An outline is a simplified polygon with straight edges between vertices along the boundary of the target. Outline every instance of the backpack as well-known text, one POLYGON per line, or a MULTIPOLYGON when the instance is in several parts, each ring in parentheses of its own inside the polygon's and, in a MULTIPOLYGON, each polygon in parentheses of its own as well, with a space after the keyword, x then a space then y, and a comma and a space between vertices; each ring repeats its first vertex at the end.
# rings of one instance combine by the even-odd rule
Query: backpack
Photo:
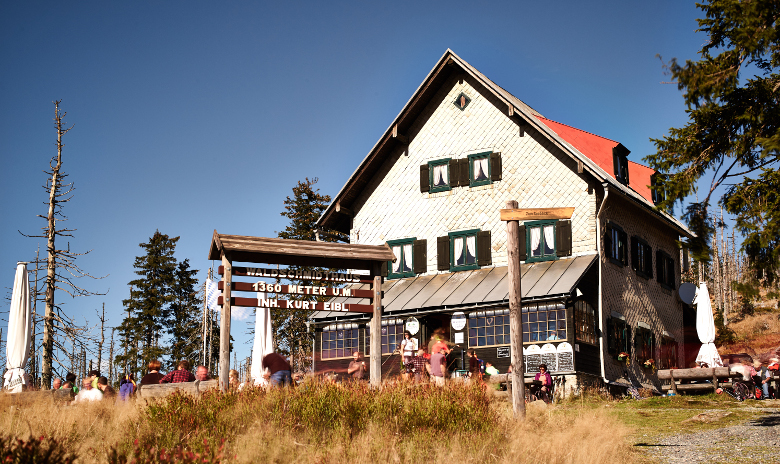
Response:
POLYGON ((485 373, 486 365, 484 360, 480 359, 478 359, 479 365, 480 373, 484 375, 485 373))

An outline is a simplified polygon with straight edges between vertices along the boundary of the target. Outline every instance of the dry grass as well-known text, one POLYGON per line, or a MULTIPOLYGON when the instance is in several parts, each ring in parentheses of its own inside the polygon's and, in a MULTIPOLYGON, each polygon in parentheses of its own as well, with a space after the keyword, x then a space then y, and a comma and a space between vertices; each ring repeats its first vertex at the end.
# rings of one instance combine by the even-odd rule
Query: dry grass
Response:
MULTIPOLYGON (((223 415, 226 422, 240 422, 226 438, 223 462, 253 463, 258 462, 280 463, 307 462, 323 463, 386 462, 504 463, 573 463, 634 462, 638 456, 630 447, 629 430, 605 408, 582 406, 572 403, 533 415, 519 423, 511 419, 511 406, 505 402, 491 400, 487 405, 493 418, 489 429, 481 429, 456 421, 451 426, 432 428, 417 425, 410 431, 399 428, 397 419, 393 425, 385 419, 371 421, 354 434, 335 433, 327 435, 300 427, 290 427, 249 410, 246 405, 234 410, 204 411, 206 415, 223 415)), ((168 429, 176 428, 173 424, 150 423, 149 410, 133 404, 116 406, 111 402, 70 406, 43 399, 21 405, 16 398, 0 394, 0 435, 24 438, 44 436, 53 438, 79 457, 78 463, 105 463, 110 449, 128 450, 135 439, 148 440, 151 432, 166 434, 168 429)), ((186 438, 177 445, 190 446, 186 438)), ((267 400, 256 398, 258 405, 267 400)), ((367 395, 382 395, 375 391, 367 395)))
POLYGON ((39 437, 53 438, 71 452, 80 457, 79 462, 104 462, 111 446, 126 438, 130 428, 135 427, 139 418, 139 410, 132 404, 115 405, 112 401, 105 401, 72 405, 56 403, 50 398, 41 399, 25 404, 20 404, 14 395, 0 394, 0 433, 20 438, 39 437))
POLYGON ((719 352, 722 354, 745 352, 756 358, 756 356, 771 350, 777 349, 780 345, 780 315, 776 312, 766 312, 762 313, 757 313, 752 316, 747 316, 740 321, 729 324, 729 328, 735 332, 737 339, 736 343, 724 345, 719 348, 719 352))
MULTIPOLYGON (((628 429, 617 422, 605 410, 579 410, 576 414, 557 414, 552 411, 535 416, 519 423, 504 417, 498 426, 490 432, 445 434, 432 430, 422 431, 409 437, 401 437, 391 433, 376 424, 350 440, 339 439, 325 443, 307 441, 306 436, 295 435, 258 423, 236 441, 230 452, 238 463, 264 462, 282 464, 297 462, 338 463, 390 462, 499 463, 602 464, 606 462, 631 463, 638 457, 627 442, 628 429)), ((496 411, 504 416, 506 411, 496 411)))

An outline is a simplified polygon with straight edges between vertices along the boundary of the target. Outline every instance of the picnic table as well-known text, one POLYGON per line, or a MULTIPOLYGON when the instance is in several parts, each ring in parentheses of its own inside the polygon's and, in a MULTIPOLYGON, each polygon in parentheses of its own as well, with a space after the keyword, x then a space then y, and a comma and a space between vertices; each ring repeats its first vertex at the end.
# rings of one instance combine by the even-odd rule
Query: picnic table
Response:
MULTIPOLYGON (((658 379, 665 382, 662 386, 662 391, 672 391, 676 394, 680 391, 684 392, 689 391, 706 391, 710 390, 714 391, 718 388, 728 388, 733 386, 732 379, 742 380, 742 375, 737 373, 732 373, 728 367, 718 367, 714 368, 663 369, 657 371, 658 379)), ((771 371, 773 376, 769 383, 774 382, 775 392, 780 391, 780 376, 777 371, 771 371)))

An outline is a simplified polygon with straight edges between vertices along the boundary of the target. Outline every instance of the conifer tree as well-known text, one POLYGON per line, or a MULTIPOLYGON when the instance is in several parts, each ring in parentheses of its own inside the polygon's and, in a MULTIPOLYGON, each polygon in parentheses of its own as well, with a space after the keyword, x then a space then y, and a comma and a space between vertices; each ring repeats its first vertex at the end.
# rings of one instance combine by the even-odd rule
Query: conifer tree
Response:
MULTIPOLYGON (((293 189, 292 197, 288 196, 284 201, 285 210, 280 214, 290 219, 290 224, 282 231, 277 233, 279 238, 312 241, 316 240, 315 225, 317 220, 327 207, 331 200, 330 196, 319 193, 319 189, 314 187, 319 180, 307 178, 303 181, 299 181, 293 189)), ((272 325, 276 347, 279 352, 290 356, 294 369, 299 369, 299 357, 295 355, 299 349, 306 355, 311 355, 311 340, 307 333, 306 320, 314 311, 279 309, 273 309, 272 314, 272 325)), ((295 299, 312 301, 324 299, 324 297, 309 295, 289 295, 289 299, 295 299)), ((295 269, 314 271, 323 269, 310 267, 290 266, 295 269)), ((292 281, 297 285, 312 285, 313 281, 292 281)), ((323 241, 336 241, 329 233, 327 238, 323 237, 323 241)))
POLYGON ((175 270, 173 286, 171 290, 172 301, 170 307, 171 318, 168 330, 171 336, 170 365, 173 370, 177 362, 184 359, 189 360, 192 365, 197 364, 202 348, 199 342, 201 334, 200 318, 202 302, 199 298, 198 289, 198 281, 195 277, 198 271, 190 268, 189 259, 179 262, 175 270))
POLYGON ((698 20, 700 31, 708 35, 699 53, 701 59, 680 64, 675 58, 666 67, 684 96, 690 122, 682 128, 671 128, 667 136, 654 140, 658 152, 645 158, 652 167, 665 175, 656 177, 667 198, 658 206, 667 210, 695 193, 700 179, 713 176, 701 201, 690 203, 683 216, 696 235, 688 244, 697 260, 709 261, 709 245, 714 226, 708 210, 715 195, 720 195, 719 203, 736 218, 736 227, 745 237, 743 245, 756 279, 769 287, 780 283, 780 169, 780 43, 780 30, 777 21, 780 16, 780 3, 776 0, 710 0, 696 5, 705 12, 705 18, 698 20), (725 187, 725 193, 720 194, 719 187, 725 187))
POLYGON ((136 257, 134 265, 139 278, 128 283, 131 287, 130 298, 122 301, 129 314, 119 328, 127 353, 116 357, 119 365, 128 365, 130 370, 137 374, 152 360, 161 359, 168 351, 163 344, 163 337, 169 324, 171 313, 170 305, 174 298, 172 292, 175 285, 177 261, 174 257, 175 244, 180 237, 170 237, 157 231, 147 242, 138 245, 146 251, 145 255, 136 257))

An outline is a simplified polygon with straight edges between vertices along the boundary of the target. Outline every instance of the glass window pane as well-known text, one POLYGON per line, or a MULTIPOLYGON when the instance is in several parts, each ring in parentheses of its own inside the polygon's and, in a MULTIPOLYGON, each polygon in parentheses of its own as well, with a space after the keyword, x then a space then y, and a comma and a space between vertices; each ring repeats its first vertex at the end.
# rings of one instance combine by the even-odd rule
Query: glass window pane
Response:
POLYGON ((487 345, 494 345, 495 343, 494 337, 492 336, 488 336, 487 335, 486 340, 487 345))

